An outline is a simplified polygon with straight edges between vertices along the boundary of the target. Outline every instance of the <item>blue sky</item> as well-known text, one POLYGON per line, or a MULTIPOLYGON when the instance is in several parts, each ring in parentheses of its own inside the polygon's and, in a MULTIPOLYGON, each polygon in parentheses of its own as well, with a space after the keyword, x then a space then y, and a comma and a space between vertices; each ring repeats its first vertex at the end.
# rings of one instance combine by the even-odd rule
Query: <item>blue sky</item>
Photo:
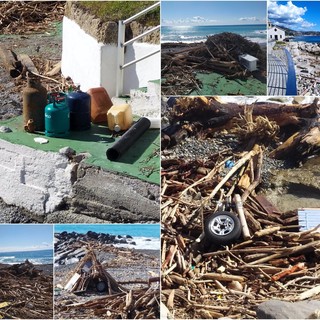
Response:
POLYGON ((163 26, 168 26, 213 25, 230 25, 253 24, 261 24, 266 23, 266 14, 267 6, 265 1, 161 1, 161 22, 163 26))
POLYGON ((299 31, 320 31, 320 1, 269 1, 268 6, 268 15, 270 22, 276 25, 299 31))
POLYGON ((0 225, 0 252, 27 251, 50 249, 54 248, 53 247, 53 229, 52 225, 42 225, 0 225))

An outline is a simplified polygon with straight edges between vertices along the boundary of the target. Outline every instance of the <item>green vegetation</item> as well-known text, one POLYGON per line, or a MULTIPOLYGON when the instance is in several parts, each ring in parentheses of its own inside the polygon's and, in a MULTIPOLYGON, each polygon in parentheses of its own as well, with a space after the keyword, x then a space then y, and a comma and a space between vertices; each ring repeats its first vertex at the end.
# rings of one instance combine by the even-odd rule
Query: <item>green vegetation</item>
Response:
POLYGON ((286 42, 280 41, 276 41, 276 42, 273 47, 273 50, 278 50, 283 49, 283 46, 284 48, 287 44, 286 42))
MULTIPOLYGON (((156 1, 79 1, 79 6, 80 6, 89 10, 104 21, 113 21, 124 20, 130 17, 144 9, 154 4, 156 1)), ((136 20, 140 22, 140 23, 148 26, 151 25, 158 25, 160 22, 160 8, 158 7, 152 11, 136 20)))

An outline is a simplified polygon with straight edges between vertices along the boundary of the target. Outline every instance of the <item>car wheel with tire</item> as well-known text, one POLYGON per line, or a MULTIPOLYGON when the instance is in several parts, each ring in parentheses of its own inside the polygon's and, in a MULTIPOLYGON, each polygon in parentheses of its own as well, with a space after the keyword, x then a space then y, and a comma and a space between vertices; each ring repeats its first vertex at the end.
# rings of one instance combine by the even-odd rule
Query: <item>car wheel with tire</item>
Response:
POLYGON ((230 212, 224 211, 219 211, 209 216, 205 222, 204 230, 207 238, 212 241, 219 244, 227 244, 237 240, 241 234, 241 224, 239 218, 234 214, 230 212))
POLYGON ((101 293, 107 291, 107 286, 106 282, 102 281, 100 281, 96 284, 96 288, 99 293, 101 293))

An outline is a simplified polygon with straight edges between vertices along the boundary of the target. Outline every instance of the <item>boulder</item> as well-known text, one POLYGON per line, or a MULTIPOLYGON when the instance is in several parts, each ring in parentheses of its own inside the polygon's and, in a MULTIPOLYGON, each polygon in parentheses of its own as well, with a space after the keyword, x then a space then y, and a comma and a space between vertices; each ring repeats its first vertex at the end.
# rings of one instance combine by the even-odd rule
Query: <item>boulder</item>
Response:
POLYGON ((258 306, 256 313, 258 319, 320 319, 315 317, 320 309, 320 301, 312 300, 308 301, 288 302, 277 300, 271 300, 264 302, 258 306))

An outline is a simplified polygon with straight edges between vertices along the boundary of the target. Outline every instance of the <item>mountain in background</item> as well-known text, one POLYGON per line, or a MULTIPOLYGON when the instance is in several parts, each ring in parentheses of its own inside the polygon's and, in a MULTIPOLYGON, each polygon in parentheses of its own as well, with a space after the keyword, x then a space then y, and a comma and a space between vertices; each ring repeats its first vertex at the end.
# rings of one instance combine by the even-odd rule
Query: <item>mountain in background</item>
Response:
POLYGON ((286 36, 299 36, 316 35, 320 35, 320 31, 297 31, 281 26, 277 26, 286 32, 286 36))

